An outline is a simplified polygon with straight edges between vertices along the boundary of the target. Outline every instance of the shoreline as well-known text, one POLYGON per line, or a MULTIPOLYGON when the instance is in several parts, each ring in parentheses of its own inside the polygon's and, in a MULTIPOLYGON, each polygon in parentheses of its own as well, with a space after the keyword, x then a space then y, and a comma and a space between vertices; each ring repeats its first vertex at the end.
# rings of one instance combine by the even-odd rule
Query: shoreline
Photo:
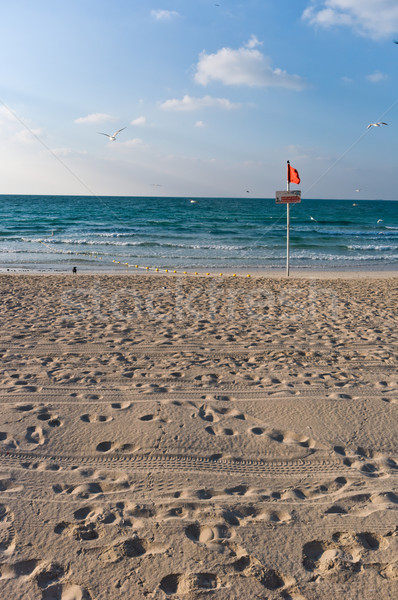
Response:
POLYGON ((77 278, 82 277, 120 276, 139 277, 147 276, 170 278, 191 278, 196 279, 229 278, 233 278, 278 279, 292 280, 297 279, 317 279, 321 280, 332 279, 389 279, 398 278, 398 269, 385 269, 378 270, 360 269, 312 270, 308 268, 296 269, 291 267, 289 277, 286 276, 286 270, 281 268, 269 269, 249 269, 245 270, 239 269, 226 269, 221 272, 213 271, 206 273, 202 271, 195 272, 193 268, 185 271, 181 269, 176 271, 161 269, 157 270, 153 268, 146 270, 143 266, 138 270, 130 266, 109 270, 105 268, 100 270, 79 268, 75 276, 71 271, 71 267, 67 269, 26 269, 22 267, 14 268, 0 268, 0 277, 11 275, 24 276, 22 275, 37 276, 69 276, 77 278))

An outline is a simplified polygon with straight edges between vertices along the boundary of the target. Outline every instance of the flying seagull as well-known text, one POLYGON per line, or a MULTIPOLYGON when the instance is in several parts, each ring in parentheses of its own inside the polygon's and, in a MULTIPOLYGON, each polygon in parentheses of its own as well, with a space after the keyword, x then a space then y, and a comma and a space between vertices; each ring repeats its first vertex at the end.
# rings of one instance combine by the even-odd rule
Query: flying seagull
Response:
POLYGON ((110 141, 115 141, 118 134, 125 129, 127 128, 125 127, 118 130, 112 135, 106 134, 108 133, 96 132, 99 134, 104 135, 109 138, 110 141))
POLYGON ((380 127, 382 125, 388 125, 387 123, 383 122, 378 122, 374 123, 370 123, 367 127, 367 129, 368 129, 373 126, 374 127, 380 127))

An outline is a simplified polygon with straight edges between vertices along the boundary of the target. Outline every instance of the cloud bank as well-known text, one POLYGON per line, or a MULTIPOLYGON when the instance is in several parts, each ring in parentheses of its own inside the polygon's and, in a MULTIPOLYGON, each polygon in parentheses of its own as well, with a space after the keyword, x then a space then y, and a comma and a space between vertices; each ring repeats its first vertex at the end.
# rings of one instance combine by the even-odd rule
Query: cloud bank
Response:
POLYGON ((302 18, 307 21, 312 25, 328 28, 335 26, 344 26, 349 27, 354 30, 357 34, 364 36, 368 36, 374 39, 379 39, 388 37, 396 33, 398 29, 398 5, 397 0, 313 0, 311 4, 303 13, 302 18))
POLYGON ((305 81, 297 75, 291 75, 279 68, 272 69, 270 58, 254 48, 261 44, 253 35, 246 45, 236 50, 224 47, 214 54, 207 54, 204 50, 200 55, 195 76, 196 82, 205 86, 212 81, 218 81, 226 85, 244 85, 252 87, 263 87, 270 86, 291 88, 299 91, 305 87, 305 81))
POLYGON ((144 126, 146 123, 146 117, 142 116, 139 117, 131 121, 131 125, 140 126, 144 126))
POLYGON ((375 72, 366 76, 367 79, 372 83, 378 83, 387 79, 388 79, 388 75, 379 71, 375 71, 375 72))
POLYGON ((164 10, 160 9, 155 9, 157 10, 151 10, 151 16, 157 20, 164 21, 169 21, 179 16, 179 13, 175 11, 164 10))
POLYGON ((93 113, 83 117, 76 118, 74 122, 78 124, 85 124, 89 123, 93 124, 118 121, 116 117, 103 113, 93 113))
POLYGON ((214 98, 208 95, 201 98, 197 98, 186 95, 181 100, 177 99, 170 99, 164 102, 160 105, 162 109, 166 110, 185 111, 193 111, 205 108, 210 108, 214 107, 229 110, 239 108, 241 105, 237 103, 233 103, 224 98, 214 98))

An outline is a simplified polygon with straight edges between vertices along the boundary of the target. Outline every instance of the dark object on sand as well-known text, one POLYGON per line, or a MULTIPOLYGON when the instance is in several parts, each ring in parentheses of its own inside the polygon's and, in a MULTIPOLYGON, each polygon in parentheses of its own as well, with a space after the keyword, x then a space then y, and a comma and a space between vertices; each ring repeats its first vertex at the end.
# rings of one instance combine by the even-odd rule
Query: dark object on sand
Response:
POLYGON ((75 267, 74 266, 72 270, 73 274, 76 274, 77 272, 77 268, 75 267))

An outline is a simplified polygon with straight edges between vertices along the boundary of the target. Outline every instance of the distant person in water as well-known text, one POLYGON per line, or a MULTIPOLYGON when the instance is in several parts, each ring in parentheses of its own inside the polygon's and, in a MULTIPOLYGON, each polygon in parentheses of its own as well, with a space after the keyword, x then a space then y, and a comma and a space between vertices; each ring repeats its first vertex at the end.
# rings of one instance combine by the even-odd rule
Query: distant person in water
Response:
POLYGON ((77 272, 77 268, 75 267, 74 266, 72 270, 73 274, 76 274, 77 272))

